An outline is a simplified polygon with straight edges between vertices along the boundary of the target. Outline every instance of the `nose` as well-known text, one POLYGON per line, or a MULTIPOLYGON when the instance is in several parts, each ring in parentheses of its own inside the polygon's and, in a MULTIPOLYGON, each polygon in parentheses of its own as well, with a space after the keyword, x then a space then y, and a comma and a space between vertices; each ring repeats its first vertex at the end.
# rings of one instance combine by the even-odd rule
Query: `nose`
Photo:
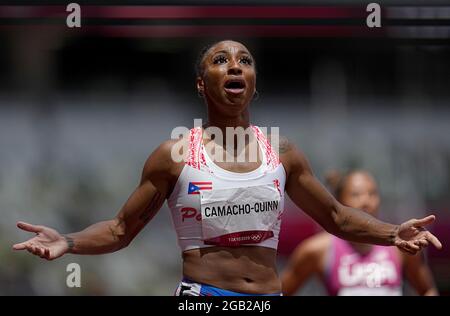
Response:
POLYGON ((242 73, 242 68, 241 70, 239 62, 234 59, 231 62, 230 60, 229 67, 227 73, 229 75, 241 75, 242 73))

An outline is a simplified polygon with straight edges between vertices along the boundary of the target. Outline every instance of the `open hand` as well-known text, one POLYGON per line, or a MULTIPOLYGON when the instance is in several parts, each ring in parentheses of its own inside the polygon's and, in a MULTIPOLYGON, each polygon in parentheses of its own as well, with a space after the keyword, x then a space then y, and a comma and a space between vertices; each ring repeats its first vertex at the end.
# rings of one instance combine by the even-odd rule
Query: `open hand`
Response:
POLYGON ((413 255, 424 248, 431 244, 438 249, 442 248, 441 242, 432 234, 423 227, 430 224, 435 221, 435 215, 431 215, 421 219, 412 219, 401 224, 398 229, 397 234, 395 238, 394 245, 398 247, 402 251, 413 255))
POLYGON ((17 225, 20 229, 30 232, 35 233, 36 236, 24 242, 13 245, 13 250, 26 250, 31 253, 45 259, 50 260, 56 259, 64 254, 68 251, 68 245, 64 236, 60 234, 54 229, 43 226, 38 226, 23 222, 18 222, 17 225))

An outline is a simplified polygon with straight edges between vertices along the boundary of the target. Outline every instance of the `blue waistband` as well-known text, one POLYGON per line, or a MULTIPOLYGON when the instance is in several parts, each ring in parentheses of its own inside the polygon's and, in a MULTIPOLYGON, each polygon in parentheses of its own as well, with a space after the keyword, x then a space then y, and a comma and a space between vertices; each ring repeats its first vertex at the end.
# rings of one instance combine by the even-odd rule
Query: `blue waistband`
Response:
POLYGON ((236 292, 222 289, 209 285, 201 283, 196 282, 187 278, 183 278, 182 282, 189 283, 194 283, 200 285, 200 296, 279 296, 283 295, 281 293, 261 294, 252 294, 236 292))

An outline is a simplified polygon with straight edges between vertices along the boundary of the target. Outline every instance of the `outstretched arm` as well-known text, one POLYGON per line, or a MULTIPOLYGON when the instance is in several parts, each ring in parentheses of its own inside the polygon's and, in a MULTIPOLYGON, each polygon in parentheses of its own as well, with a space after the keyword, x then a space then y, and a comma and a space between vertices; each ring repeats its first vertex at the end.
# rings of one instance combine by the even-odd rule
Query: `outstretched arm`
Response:
POLYGON ((438 239, 423 227, 434 221, 434 216, 429 216, 419 220, 415 219, 410 220, 400 225, 395 225, 383 222, 377 219, 363 211, 342 205, 324 188, 314 175, 304 155, 294 146, 284 141, 280 147, 280 152, 287 168, 288 179, 286 185, 286 191, 295 204, 314 219, 327 231, 343 239, 358 242, 383 245, 395 245, 402 251, 412 254, 431 243, 439 250, 442 246, 438 239))
POLYGON ((55 259, 67 253, 82 254, 100 254, 113 252, 126 247, 143 228, 156 214, 161 207, 169 192, 171 185, 171 173, 170 144, 166 142, 153 152, 146 162, 143 170, 140 183, 119 212, 113 219, 97 223, 79 232, 63 235, 53 229, 43 226, 32 225, 20 221, 17 226, 26 231, 36 233, 35 237, 13 246, 13 250, 26 250, 33 254, 49 260, 55 259))

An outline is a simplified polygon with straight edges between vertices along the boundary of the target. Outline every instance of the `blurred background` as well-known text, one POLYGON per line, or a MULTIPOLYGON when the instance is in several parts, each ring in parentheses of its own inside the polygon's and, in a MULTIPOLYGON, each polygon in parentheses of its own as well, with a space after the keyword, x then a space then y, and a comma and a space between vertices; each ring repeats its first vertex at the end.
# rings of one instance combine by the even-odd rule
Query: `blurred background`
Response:
MULTIPOLYGON (((198 52, 205 44, 224 39, 236 39, 247 45, 255 56, 258 71, 257 86, 260 96, 251 106, 252 123, 262 126, 276 126, 305 152, 320 180, 331 169, 361 168, 370 170, 379 182, 382 199, 380 219, 397 223, 433 212, 439 220, 429 229, 445 244, 442 251, 429 249, 426 255, 441 294, 448 295, 450 291, 450 7, 439 1, 382 2, 382 29, 369 29, 366 25, 366 4, 356 1, 311 3, 307 1, 261 1, 231 6, 231 1, 205 5, 201 1, 179 3, 169 0, 164 6, 144 1, 113 2, 91 1, 85 6, 81 0, 82 25, 80 29, 67 29, 65 5, 52 1, 38 5, 15 0, 0 7, 0 295, 172 295, 181 277, 181 256, 166 204, 129 247, 117 253, 98 256, 66 256, 50 263, 24 252, 14 253, 10 246, 31 236, 15 227, 18 220, 50 226, 63 233, 78 231, 93 223, 113 217, 139 182, 143 163, 157 145, 170 137, 172 129, 178 126, 192 127, 194 118, 206 119, 205 105, 196 93, 194 67, 198 52), (66 288, 66 265, 72 262, 80 264, 82 271, 82 288, 66 288)), ((320 227, 288 201, 279 246, 279 267, 283 268, 287 257, 299 242, 320 231, 320 227)), ((325 295, 323 287, 313 278, 298 295, 325 295)), ((405 294, 416 294, 405 283, 405 294)))

